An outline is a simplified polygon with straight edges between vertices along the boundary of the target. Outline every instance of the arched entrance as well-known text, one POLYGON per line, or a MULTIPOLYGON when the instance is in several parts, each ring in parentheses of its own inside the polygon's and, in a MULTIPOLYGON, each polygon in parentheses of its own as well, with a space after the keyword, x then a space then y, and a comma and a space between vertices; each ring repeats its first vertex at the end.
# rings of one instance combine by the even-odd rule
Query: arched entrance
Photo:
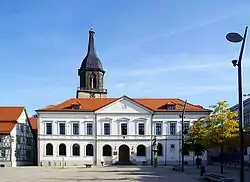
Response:
POLYGON ((126 145, 121 145, 119 148, 119 162, 120 164, 124 164, 129 163, 130 159, 129 161, 130 155, 130 150, 128 146, 126 145))

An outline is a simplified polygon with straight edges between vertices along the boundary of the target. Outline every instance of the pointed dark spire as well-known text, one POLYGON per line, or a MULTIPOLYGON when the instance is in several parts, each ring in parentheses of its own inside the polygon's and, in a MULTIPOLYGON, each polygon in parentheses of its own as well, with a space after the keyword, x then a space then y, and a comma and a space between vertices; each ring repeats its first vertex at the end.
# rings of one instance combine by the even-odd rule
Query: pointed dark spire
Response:
POLYGON ((80 70, 87 70, 100 71, 104 72, 101 61, 100 60, 97 55, 95 48, 95 44, 94 39, 95 32, 92 27, 89 31, 89 37, 88 50, 87 54, 83 60, 82 63, 80 70))
POLYGON ((89 40, 88 49, 88 53, 86 54, 96 54, 94 42, 94 35, 95 33, 92 27, 89 31, 89 40))

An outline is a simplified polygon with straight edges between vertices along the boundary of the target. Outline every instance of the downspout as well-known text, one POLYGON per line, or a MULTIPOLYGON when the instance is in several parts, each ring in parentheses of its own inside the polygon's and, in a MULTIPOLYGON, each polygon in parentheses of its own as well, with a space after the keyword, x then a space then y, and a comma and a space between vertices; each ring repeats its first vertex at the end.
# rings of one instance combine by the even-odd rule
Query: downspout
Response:
POLYGON ((154 113, 152 113, 151 116, 151 143, 150 148, 151 152, 150 152, 151 154, 150 159, 151 157, 151 165, 153 165, 153 154, 152 147, 153 133, 153 119, 154 113))
POLYGON ((10 167, 12 167, 12 151, 13 153, 12 146, 12 138, 10 133, 10 167))
POLYGON ((95 134, 94 139, 95 137, 95 142, 94 147, 95 145, 94 149, 95 153, 94 151, 94 165, 97 165, 97 117, 96 113, 94 113, 95 127, 95 134))
POLYGON ((167 139, 168 135, 167 134, 165 141, 165 164, 163 165, 167 166, 167 139))

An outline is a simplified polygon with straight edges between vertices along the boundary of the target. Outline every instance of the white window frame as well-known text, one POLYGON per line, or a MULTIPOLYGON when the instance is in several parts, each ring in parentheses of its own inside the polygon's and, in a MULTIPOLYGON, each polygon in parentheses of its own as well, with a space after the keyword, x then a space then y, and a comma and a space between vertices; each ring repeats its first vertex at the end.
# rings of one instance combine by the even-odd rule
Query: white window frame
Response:
POLYGON ((163 121, 155 121, 154 124, 154 135, 160 136, 163 135, 163 121), (159 124, 161 125, 161 134, 159 135, 157 134, 156 129, 156 125, 159 124))
POLYGON ((81 134, 80 126, 80 122, 78 121, 71 121, 71 135, 77 136, 81 134), (78 124, 78 135, 74 134, 73 130, 74 132, 73 127, 73 126, 74 124, 78 124))
POLYGON ((111 135, 111 122, 106 121, 102 123, 102 127, 103 129, 102 128, 103 134, 103 135, 107 136, 111 135), (110 132, 110 134, 109 135, 104 133, 106 132, 105 131, 104 126, 105 124, 109 124, 110 132))
POLYGON ((137 135, 142 136, 146 135, 145 127, 146 129, 145 125, 145 122, 141 121, 140 120, 137 124, 137 135), (144 134, 143 135, 139 134, 139 124, 144 124, 144 134))
POLYGON ((58 135, 62 135, 62 136, 67 135, 67 128, 66 121, 58 121, 57 125, 58 127, 58 131, 57 129, 58 135), (65 124, 65 134, 64 135, 62 134, 60 134, 60 124, 63 124, 61 123, 65 124))
POLYGON ((170 136, 176 136, 177 134, 177 123, 179 122, 175 121, 171 121, 168 123, 169 127, 169 131, 168 131, 170 136), (170 126, 173 122, 175 125, 175 135, 172 135, 171 132, 171 127, 170 126))
POLYGON ((46 135, 50 135, 48 136, 53 135, 53 121, 45 121, 44 124, 44 132, 45 130, 44 134, 46 135), (51 123, 52 127, 52 134, 47 134, 47 123, 51 123))
POLYGON ((93 121, 85 121, 84 123, 85 131, 85 135, 89 136, 93 136, 94 134, 94 126, 93 121), (92 135, 89 135, 87 132, 87 126, 88 124, 92 124, 92 135))

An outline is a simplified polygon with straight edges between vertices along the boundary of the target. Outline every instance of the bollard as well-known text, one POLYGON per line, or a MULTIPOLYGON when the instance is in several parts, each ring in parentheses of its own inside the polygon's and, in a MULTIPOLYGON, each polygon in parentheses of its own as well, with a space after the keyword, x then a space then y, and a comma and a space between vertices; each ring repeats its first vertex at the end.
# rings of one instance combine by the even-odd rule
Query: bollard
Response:
POLYGON ((104 162, 102 161, 101 160, 101 165, 104 166, 104 162))
POLYGON ((200 171, 200 176, 203 176, 205 172, 205 166, 201 166, 200 171))
POLYGON ((51 166, 51 162, 49 160, 48 165, 49 166, 51 166))
POLYGON ((42 166, 42 162, 40 162, 40 166, 42 166))

